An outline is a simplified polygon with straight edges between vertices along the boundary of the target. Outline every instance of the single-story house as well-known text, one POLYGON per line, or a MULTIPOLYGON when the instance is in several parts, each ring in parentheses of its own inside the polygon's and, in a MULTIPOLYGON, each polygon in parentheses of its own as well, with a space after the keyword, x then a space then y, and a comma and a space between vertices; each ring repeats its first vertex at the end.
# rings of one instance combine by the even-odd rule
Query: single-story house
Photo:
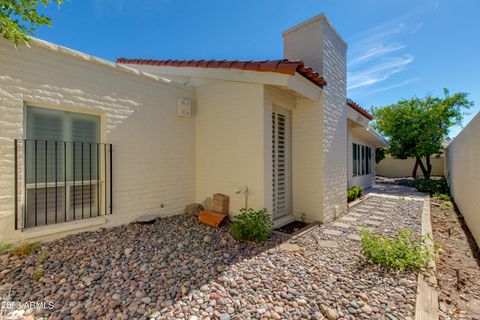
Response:
POLYGON ((381 135, 372 128, 369 124, 373 117, 370 113, 353 101, 349 99, 347 100, 348 112, 347 116, 348 136, 348 188, 355 186, 360 186, 365 188, 369 188, 374 184, 376 172, 375 150, 378 148, 384 148, 388 147, 388 141, 381 135))
POLYGON ((323 14, 283 31, 284 55, 282 60, 256 61, 195 61, 128 59, 121 58, 115 63, 33 38, 30 47, 16 48, 5 40, 0 40, 0 177, 0 241, 48 239, 79 231, 128 223, 141 215, 154 214, 164 216, 182 213, 186 204, 203 201, 217 192, 230 195, 230 214, 235 215, 245 204, 244 194, 238 194, 238 190, 248 190, 248 207, 269 209, 276 226, 301 216, 308 221, 330 221, 341 215, 346 209, 346 190, 348 185, 371 185, 374 168, 374 148, 385 143, 384 139, 368 127, 369 114, 351 101, 346 104, 346 44, 323 14))

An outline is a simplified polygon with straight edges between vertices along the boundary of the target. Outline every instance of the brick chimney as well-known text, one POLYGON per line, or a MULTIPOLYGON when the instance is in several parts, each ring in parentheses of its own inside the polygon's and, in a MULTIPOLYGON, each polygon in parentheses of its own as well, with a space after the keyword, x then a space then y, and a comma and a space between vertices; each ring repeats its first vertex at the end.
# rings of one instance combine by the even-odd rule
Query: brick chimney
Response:
POLYGON ((347 158, 347 149, 346 86, 346 53, 347 45, 329 22, 323 13, 283 32, 284 50, 284 58, 291 60, 303 60, 306 66, 311 67, 325 79, 327 84, 323 89, 323 94, 318 102, 317 106, 321 112, 323 139, 323 222, 330 221, 341 214, 346 207, 347 171, 348 167, 347 158))

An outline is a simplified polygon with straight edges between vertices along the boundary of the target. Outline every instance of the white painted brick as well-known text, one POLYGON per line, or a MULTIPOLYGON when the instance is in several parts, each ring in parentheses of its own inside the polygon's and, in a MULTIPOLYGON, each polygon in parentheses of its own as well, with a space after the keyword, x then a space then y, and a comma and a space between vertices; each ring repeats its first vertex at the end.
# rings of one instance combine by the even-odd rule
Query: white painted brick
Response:
POLYGON ((185 205, 194 200, 194 119, 181 119, 176 116, 176 98, 194 99, 193 91, 120 71, 112 67, 77 59, 39 47, 14 49, 12 45, 2 40, 0 46, 0 241, 22 239, 22 233, 13 231, 14 191, 13 139, 23 137, 23 119, 24 101, 41 105, 104 113, 106 142, 113 144, 113 216, 107 216, 109 226, 130 222, 137 216, 154 213, 168 215, 181 213, 185 205), (163 202, 166 208, 159 208, 163 202))

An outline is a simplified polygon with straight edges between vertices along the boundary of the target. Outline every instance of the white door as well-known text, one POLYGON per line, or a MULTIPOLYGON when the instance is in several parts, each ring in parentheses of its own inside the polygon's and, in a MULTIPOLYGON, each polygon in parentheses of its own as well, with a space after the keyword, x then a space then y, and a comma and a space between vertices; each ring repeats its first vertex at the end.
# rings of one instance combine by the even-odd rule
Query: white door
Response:
POLYGON ((290 147, 291 143, 290 116, 290 111, 286 109, 275 106, 274 105, 272 113, 272 186, 273 218, 274 220, 285 216, 291 214, 291 162, 290 147))

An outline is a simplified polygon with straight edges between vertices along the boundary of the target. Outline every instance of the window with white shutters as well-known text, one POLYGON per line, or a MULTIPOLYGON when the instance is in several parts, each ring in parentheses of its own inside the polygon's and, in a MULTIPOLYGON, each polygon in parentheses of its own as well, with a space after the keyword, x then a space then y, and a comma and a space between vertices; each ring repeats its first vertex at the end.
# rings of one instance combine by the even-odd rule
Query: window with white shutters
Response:
POLYGON ((272 184, 273 206, 273 212, 274 218, 279 218, 291 214, 290 170, 290 122, 288 110, 284 110, 275 108, 272 114, 272 184))

